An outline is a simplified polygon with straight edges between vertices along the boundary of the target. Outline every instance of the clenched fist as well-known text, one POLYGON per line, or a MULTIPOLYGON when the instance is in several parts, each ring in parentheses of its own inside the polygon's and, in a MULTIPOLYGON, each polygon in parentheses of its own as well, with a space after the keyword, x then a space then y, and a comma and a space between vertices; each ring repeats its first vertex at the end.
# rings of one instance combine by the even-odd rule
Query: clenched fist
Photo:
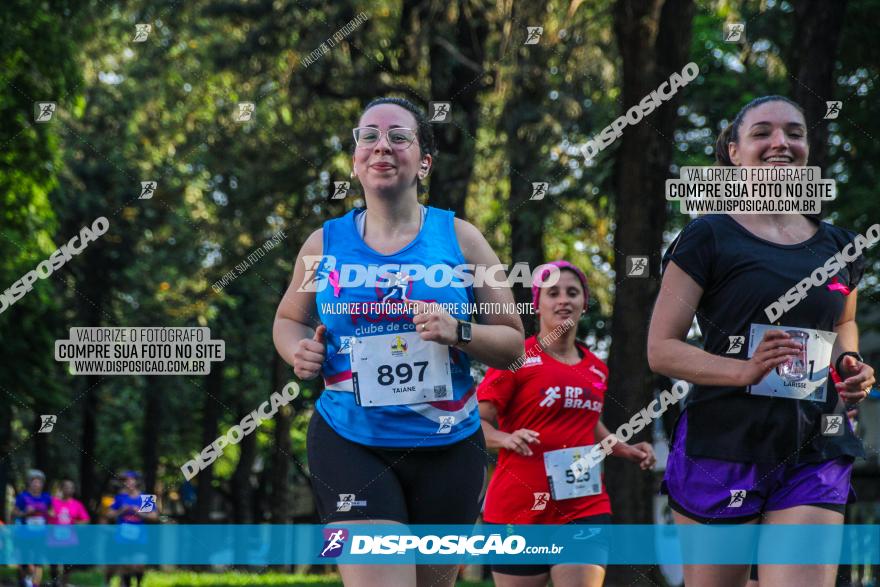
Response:
POLYGON ((294 372, 301 380, 309 380, 313 379, 319 375, 326 355, 326 347, 325 340, 326 326, 322 324, 318 326, 312 339, 303 338, 299 342, 294 353, 294 372))

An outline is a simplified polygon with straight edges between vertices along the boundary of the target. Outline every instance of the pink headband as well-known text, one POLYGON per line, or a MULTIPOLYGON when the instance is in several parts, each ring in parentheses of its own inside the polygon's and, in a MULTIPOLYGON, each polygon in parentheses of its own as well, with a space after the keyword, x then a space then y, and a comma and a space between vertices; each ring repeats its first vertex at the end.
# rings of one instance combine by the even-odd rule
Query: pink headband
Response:
POLYGON ((559 269, 568 269, 574 272, 577 276, 583 288, 585 297, 584 304, 584 310, 587 306, 589 297, 589 291, 585 274, 576 265, 564 260, 559 260, 547 263, 538 267, 533 277, 532 292, 532 300, 534 309, 537 311, 540 292, 544 283, 550 275, 552 270, 551 267, 555 267, 559 269))

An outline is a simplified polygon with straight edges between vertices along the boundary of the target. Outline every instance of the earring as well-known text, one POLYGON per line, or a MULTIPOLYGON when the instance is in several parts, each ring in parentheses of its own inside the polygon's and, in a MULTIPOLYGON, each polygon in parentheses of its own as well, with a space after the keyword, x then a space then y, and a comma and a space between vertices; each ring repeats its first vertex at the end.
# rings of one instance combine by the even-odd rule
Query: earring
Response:
POLYGON ((350 174, 350 178, 354 179, 356 177, 356 173, 355 175, 354 170, 352 170, 350 174))

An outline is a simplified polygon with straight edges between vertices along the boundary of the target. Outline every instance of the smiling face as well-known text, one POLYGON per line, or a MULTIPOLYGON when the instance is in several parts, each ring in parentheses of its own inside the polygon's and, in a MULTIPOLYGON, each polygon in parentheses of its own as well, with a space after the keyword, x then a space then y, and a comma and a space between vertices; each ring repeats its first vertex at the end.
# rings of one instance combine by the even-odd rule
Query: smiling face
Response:
POLYGON ((415 118, 408 110, 393 104, 380 104, 364 112, 357 126, 378 128, 382 133, 380 140, 370 147, 356 146, 353 158, 353 169, 366 194, 391 194, 403 192, 411 189, 415 193, 419 172, 426 174, 431 164, 431 154, 421 155, 418 137, 409 147, 404 149, 396 148, 389 142, 387 131, 392 128, 407 128, 415 130, 419 127, 415 118), (420 168, 423 162, 428 166, 427 170, 420 168))
POLYGON ((567 320, 577 321, 585 306, 585 293, 580 281, 575 273, 569 270, 561 269, 558 283, 542 290, 539 297, 538 308, 542 331, 547 332, 559 327, 567 320))
POLYGON ((747 111, 738 130, 738 142, 729 144, 730 161, 739 166, 805 166, 808 159, 809 149, 806 133, 806 124, 803 114, 794 106, 786 102, 778 100, 759 105, 747 111))

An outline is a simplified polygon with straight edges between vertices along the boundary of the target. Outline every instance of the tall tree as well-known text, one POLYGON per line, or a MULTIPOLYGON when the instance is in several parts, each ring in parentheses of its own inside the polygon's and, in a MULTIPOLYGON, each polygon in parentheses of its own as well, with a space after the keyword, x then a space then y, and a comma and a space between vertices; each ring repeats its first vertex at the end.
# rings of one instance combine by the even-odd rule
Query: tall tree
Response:
MULTIPOLYGON (((509 5, 510 16, 503 34, 505 46, 501 49, 502 53, 510 52, 511 66, 502 118, 506 141, 504 145, 509 183, 508 213, 511 231, 511 259, 513 263, 525 262, 533 269, 544 261, 543 239, 545 223, 550 211, 550 203, 539 200, 530 201, 534 182, 545 182, 545 164, 537 154, 542 152, 549 139, 543 123, 542 105, 546 99, 544 70, 550 51, 547 38, 542 36, 536 43, 527 44, 527 27, 538 27, 545 23, 547 16, 547 0, 538 0, 533 2, 509 5)), ((517 302, 526 303, 531 300, 529 288, 517 287, 513 290, 517 302)), ((524 321, 528 329, 531 321, 524 321)))
POLYGON ((834 76, 840 38, 847 6, 847 0, 831 2, 820 0, 803 0, 794 4, 795 34, 790 52, 791 92, 793 99, 803 106, 809 130, 810 148, 809 165, 822 167, 824 176, 828 161, 828 122, 824 118, 826 111, 826 101, 834 100, 835 90, 834 76))
POLYGON ((429 20, 431 93, 432 101, 451 101, 451 121, 445 124, 436 124, 434 128, 440 160, 432 173, 430 199, 431 205, 452 210, 460 217, 465 216, 465 202, 473 170, 476 145, 475 138, 480 120, 480 95, 487 85, 487 73, 483 71, 484 45, 488 32, 487 14, 489 7, 485 0, 458 0, 452 3, 441 0, 432 0, 429 20))
MULTIPOLYGON (((615 159, 616 202, 615 207, 615 269, 617 277, 612 326, 612 343, 608 360, 610 376, 603 417, 612 431, 654 398, 654 378, 647 364, 647 328, 653 301, 658 290, 659 255, 666 218, 665 182, 672 161, 673 147, 669 139, 675 130, 676 108, 682 97, 680 92, 645 120, 624 130, 615 159), (651 279, 627 278, 627 259, 628 255, 648 255, 651 279)), ((622 110, 635 105, 674 72, 680 72, 687 61, 694 8, 692 0, 618 0, 614 8, 614 27, 621 59, 622 79, 622 110)), ((615 516, 622 523, 649 523, 652 519, 653 474, 609 458, 606 463, 615 516)), ((615 569, 618 580, 634 582, 644 571, 629 567, 615 569)), ((643 440, 651 431, 646 428, 636 440, 643 440)))

